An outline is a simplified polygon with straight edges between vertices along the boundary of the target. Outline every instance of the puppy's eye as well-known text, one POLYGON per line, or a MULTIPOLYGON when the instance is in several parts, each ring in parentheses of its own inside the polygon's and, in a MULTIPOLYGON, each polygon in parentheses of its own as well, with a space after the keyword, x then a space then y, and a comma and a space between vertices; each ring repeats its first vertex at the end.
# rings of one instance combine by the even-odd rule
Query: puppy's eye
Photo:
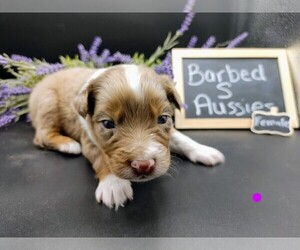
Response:
POLYGON ((115 125, 113 121, 109 120, 102 120, 101 122, 104 128, 108 129, 112 129, 115 128, 115 125))
POLYGON ((167 122, 168 118, 168 116, 166 115, 162 115, 158 117, 158 122, 157 120, 158 124, 165 124, 167 122))

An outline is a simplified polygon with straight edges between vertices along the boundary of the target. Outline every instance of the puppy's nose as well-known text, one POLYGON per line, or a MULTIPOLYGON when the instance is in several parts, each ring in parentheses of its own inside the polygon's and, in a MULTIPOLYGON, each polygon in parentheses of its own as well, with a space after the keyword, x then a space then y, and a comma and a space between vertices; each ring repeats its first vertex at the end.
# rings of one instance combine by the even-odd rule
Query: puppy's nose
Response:
POLYGON ((131 162, 131 167, 134 168, 135 172, 138 174, 150 174, 154 169, 155 161, 152 159, 148 160, 135 160, 131 162))

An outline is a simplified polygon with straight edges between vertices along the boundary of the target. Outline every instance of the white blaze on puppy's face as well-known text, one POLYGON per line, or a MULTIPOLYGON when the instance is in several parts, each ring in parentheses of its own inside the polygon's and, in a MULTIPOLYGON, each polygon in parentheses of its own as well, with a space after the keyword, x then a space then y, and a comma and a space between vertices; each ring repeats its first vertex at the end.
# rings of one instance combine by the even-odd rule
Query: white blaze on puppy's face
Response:
POLYGON ((142 94, 141 87, 140 79, 141 75, 140 71, 138 67, 134 65, 124 65, 126 80, 128 84, 131 88, 136 94, 140 95, 142 94))
POLYGON ((143 158, 146 159, 155 159, 156 169, 156 174, 159 176, 165 174, 166 170, 164 167, 165 163, 166 164, 165 160, 166 155, 171 154, 168 152, 168 148, 165 147, 161 144, 153 140, 151 140, 147 145, 146 149, 145 149, 143 158))
POLYGON ((170 132, 172 125, 173 105, 178 106, 177 97, 171 82, 166 82, 166 79, 158 75, 151 69, 140 67, 133 65, 125 65, 113 67, 106 71, 93 81, 89 87, 89 95, 88 99, 93 101, 92 105, 88 105, 93 109, 88 111, 92 119, 86 119, 92 121, 88 126, 91 130, 90 134, 95 142, 96 145, 100 145, 109 160, 109 168, 112 173, 121 178, 136 181, 142 181, 152 179, 166 173, 170 164, 170 152, 169 148, 170 132), (137 172, 132 166, 132 161, 155 162, 153 169, 145 174, 140 168, 137 172))

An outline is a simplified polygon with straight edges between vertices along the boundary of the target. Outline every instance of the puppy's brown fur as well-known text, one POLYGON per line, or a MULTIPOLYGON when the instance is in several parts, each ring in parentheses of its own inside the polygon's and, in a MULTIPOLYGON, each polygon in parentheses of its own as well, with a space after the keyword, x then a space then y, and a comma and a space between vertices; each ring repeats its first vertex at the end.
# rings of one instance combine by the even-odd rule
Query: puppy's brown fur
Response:
MULTIPOLYGON (((64 70, 49 76, 36 86, 30 98, 30 115, 36 131, 34 143, 41 147, 62 151, 63 146, 70 145, 76 141, 80 142, 83 154, 92 164, 100 180, 104 178, 111 173, 121 178, 131 180, 139 180, 132 170, 130 162, 137 159, 143 159, 148 146, 153 140, 160 148, 159 155, 155 158, 156 164, 155 172, 146 179, 151 179, 165 173, 170 165, 170 154, 169 143, 174 105, 179 108, 180 99, 171 82, 165 77, 158 75, 148 68, 139 67, 141 76, 140 80, 141 88, 140 94, 135 93, 128 85, 124 68, 120 66, 116 66, 109 69, 85 86, 82 86, 95 71, 91 69, 72 69, 64 70), (107 130, 101 124, 101 120, 110 119, 116 123, 116 129, 107 130), (80 124, 79 115, 85 119, 94 142, 80 124), (157 124, 157 118, 163 114, 168 116, 168 121, 164 124, 157 124)), ((68 148, 64 151, 68 152, 68 148)))
POLYGON ((152 179, 166 173, 170 164, 170 146, 172 151, 184 155, 193 162, 201 162, 207 165, 217 164, 225 159, 222 153, 215 149, 198 143, 177 131, 172 126, 173 108, 180 108, 181 104, 180 98, 172 83, 167 77, 158 75, 151 69, 144 67, 132 65, 121 65, 98 71, 91 69, 76 68, 64 70, 45 77, 34 89, 30 97, 29 106, 32 123, 36 130, 34 143, 40 147, 56 150, 67 153, 82 153, 91 163, 100 181, 95 193, 98 202, 104 202, 109 208, 123 206, 127 199, 132 199, 133 193, 131 186, 131 181, 143 181, 152 179))

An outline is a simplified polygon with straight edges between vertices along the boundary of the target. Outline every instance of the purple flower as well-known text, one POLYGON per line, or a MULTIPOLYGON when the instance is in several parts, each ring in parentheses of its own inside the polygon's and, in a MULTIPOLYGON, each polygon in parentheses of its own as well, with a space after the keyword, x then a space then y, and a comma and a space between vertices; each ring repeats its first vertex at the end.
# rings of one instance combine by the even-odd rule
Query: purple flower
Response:
POLYGON ((158 74, 164 74, 169 75, 172 79, 172 70, 170 66, 169 65, 159 64, 161 65, 157 65, 155 68, 155 72, 158 74))
POLYGON ((106 50, 103 50, 100 56, 100 58, 103 63, 106 62, 106 61, 110 54, 110 51, 108 49, 104 49, 106 50))
POLYGON ((195 47, 198 40, 197 36, 192 36, 189 42, 187 47, 190 48, 194 48, 195 47))
POLYGON ((161 64, 160 65, 156 65, 155 69, 156 73, 161 74, 167 74, 167 71, 166 66, 171 64, 171 52, 168 52, 165 57, 161 64))
POLYGON ((90 48, 89 53, 90 57, 93 58, 97 55, 98 50, 102 42, 101 38, 99 37, 95 37, 93 42, 90 48))
POLYGON ((59 63, 54 63, 56 64, 49 64, 41 66, 36 69, 36 74, 39 75, 44 75, 48 74, 53 73, 62 69, 63 67, 64 69, 64 65, 59 63))
POLYGON ((195 15, 195 13, 191 12, 189 12, 185 17, 185 18, 182 24, 181 23, 181 28, 177 31, 181 33, 187 32, 186 31, 189 29, 189 25, 190 26, 195 15))
POLYGON ((188 105, 185 103, 184 102, 181 106, 181 108, 185 109, 186 111, 188 109, 188 105))
POLYGON ((194 6, 195 2, 195 0, 188 0, 183 10, 184 13, 188 13, 191 12, 194 6))
POLYGON ((161 64, 160 65, 156 65, 155 68, 155 72, 158 74, 164 74, 165 72, 164 66, 161 64))
POLYGON ((243 32, 243 33, 239 35, 231 41, 229 43, 227 47, 228 48, 232 48, 236 47, 245 40, 248 36, 249 35, 248 32, 243 32))
POLYGON ((79 52, 81 61, 82 61, 86 63, 88 61, 88 57, 89 57, 88 51, 86 51, 86 50, 82 44, 79 44, 78 47, 79 52))
POLYGON ((162 63, 165 65, 170 65, 171 63, 171 59, 172 55, 171 57, 171 52, 168 52, 166 55, 166 56, 162 63))
POLYGON ((173 77, 172 65, 171 56, 171 52, 168 52, 165 58, 162 62, 162 64, 156 66, 155 69, 156 73, 161 74, 167 74, 172 80, 174 76, 173 77))
POLYGON ((30 58, 25 56, 14 54, 12 54, 11 57, 11 59, 15 61, 22 62, 32 63, 33 60, 30 58))
POLYGON ((8 64, 8 62, 6 58, 1 55, 0 56, 0 65, 4 65, 8 64))
POLYGON ((27 94, 31 92, 31 89, 24 86, 15 86, 17 87, 13 87, 9 89, 10 91, 10 95, 20 95, 27 94))
POLYGON ((29 112, 26 116, 26 121, 27 123, 31 123, 31 120, 29 112))
POLYGON ((97 57, 94 61, 97 67, 101 67, 104 64, 108 62, 109 61, 107 61, 110 55, 110 51, 108 49, 104 49, 99 57, 97 57))
POLYGON ((10 111, 6 111, 4 114, 0 115, 0 127, 2 127, 10 123, 16 118, 15 114, 14 114, 10 111))
POLYGON ((1 86, 0 84, 0 100, 6 100, 9 96, 9 88, 6 84, 2 84, 1 86))
POLYGON ((216 43, 216 39, 215 36, 210 36, 207 41, 203 44, 202 48, 210 48, 216 43))
POLYGON ((172 65, 171 64, 169 65, 165 65, 165 70, 166 74, 171 78, 169 79, 173 79, 174 77, 172 69, 172 65))
POLYGON ((131 63, 132 61, 132 59, 130 55, 123 54, 118 51, 118 52, 115 53, 111 56, 107 58, 107 62, 114 62, 127 63, 131 63))
POLYGON ((5 106, 6 102, 5 104, 5 101, 0 101, 0 106, 5 106))
POLYGON ((24 86, 20 86, 10 87, 5 84, 4 84, 0 86, 0 100, 5 100, 9 98, 10 96, 14 96, 27 94, 31 92, 31 89, 24 86))

